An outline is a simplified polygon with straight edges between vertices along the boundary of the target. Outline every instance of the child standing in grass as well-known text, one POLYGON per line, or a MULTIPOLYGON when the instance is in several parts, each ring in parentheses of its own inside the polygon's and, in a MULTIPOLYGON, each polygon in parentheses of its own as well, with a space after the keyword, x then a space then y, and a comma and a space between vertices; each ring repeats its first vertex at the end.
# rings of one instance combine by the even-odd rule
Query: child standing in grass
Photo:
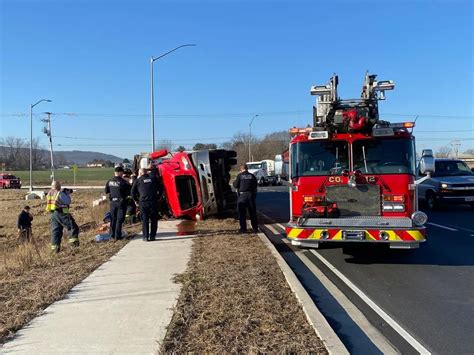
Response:
POLYGON ((21 212, 18 217, 17 225, 19 236, 20 241, 25 242, 30 241, 31 236, 32 232, 32 223, 33 217, 31 213, 30 212, 30 208, 29 206, 25 206, 21 212))

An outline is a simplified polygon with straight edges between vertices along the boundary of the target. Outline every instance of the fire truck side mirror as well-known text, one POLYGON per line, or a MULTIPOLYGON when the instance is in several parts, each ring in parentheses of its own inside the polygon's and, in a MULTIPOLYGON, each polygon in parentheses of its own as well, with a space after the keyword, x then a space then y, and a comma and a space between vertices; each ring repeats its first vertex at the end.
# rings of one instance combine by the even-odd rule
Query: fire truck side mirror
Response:
POLYGON ((435 161, 432 150, 430 149, 426 149, 422 151, 422 156, 420 162, 420 172, 421 174, 434 173, 435 171, 435 161))

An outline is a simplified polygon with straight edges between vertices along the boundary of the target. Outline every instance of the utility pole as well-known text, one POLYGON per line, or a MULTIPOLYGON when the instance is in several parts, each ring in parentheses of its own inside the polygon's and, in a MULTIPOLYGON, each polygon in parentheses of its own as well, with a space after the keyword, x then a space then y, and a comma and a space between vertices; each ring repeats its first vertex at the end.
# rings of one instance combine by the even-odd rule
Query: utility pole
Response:
POLYGON ((33 104, 30 104, 30 136, 29 167, 29 190, 30 194, 33 190, 32 175, 33 165, 32 154, 33 134, 33 109, 34 107, 42 102, 52 102, 51 100, 47 99, 42 99, 33 104))
POLYGON ((461 147, 461 142, 458 140, 453 140, 455 141, 451 141, 450 145, 451 145, 453 150, 455 153, 456 160, 458 157, 458 153, 460 145, 461 147))
POLYGON ((52 141, 51 120, 51 112, 45 112, 45 114, 49 117, 47 118, 41 119, 41 121, 46 123, 46 125, 43 129, 43 132, 49 137, 50 149, 51 169, 51 180, 53 181, 55 180, 54 173, 54 168, 53 147, 52 141))

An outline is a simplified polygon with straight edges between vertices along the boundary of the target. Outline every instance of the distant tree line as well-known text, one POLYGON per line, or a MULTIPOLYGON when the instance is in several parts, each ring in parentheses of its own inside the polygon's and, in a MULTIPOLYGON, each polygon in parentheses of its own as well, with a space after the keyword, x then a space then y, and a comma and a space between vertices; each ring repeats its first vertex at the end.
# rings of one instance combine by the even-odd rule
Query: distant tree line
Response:
MULTIPOLYGON (((290 137, 287 131, 280 131, 276 132, 270 133, 261 138, 253 136, 249 137, 248 133, 239 132, 235 134, 232 139, 219 145, 212 143, 208 144, 204 143, 196 143, 191 150, 222 149, 233 150, 237 152, 237 159, 239 164, 249 161, 249 143, 250 145, 250 160, 255 161, 259 161, 265 159, 269 159, 274 160, 276 154, 281 154, 284 150, 288 149, 290 137)), ((187 149, 183 146, 179 146, 175 151, 183 151, 187 149)))
MULTIPOLYGON (((254 136, 249 137, 248 133, 239 132, 235 134, 231 140, 220 144, 210 143, 196 143, 189 149, 182 145, 179 145, 174 151, 198 150, 217 149, 222 149, 233 150, 237 152, 237 159, 239 164, 249 161, 249 145, 250 143, 251 161, 259 161, 265 159, 269 159, 274 160, 276 154, 281 154, 284 150, 288 149, 290 138, 288 131, 278 131, 265 135, 262 139, 254 136)), ((163 140, 158 142, 156 150, 165 149, 172 152, 173 142, 170 140, 163 140)))
MULTIPOLYGON (((6 169, 11 170, 28 170, 30 162, 30 144, 29 140, 13 137, 7 137, 5 138, 0 138, 0 162, 5 164, 6 169)), ((34 170, 47 169, 50 167, 50 156, 48 151, 41 147, 37 138, 32 140, 32 164, 34 170)), ((54 154, 55 165, 62 165, 66 164, 65 157, 61 154, 54 154)))
POLYGON ((458 157, 459 154, 466 155, 474 155, 474 149, 470 149, 466 150, 462 153, 458 151, 457 146, 453 147, 446 145, 447 146, 442 146, 437 149, 435 153, 435 157, 440 158, 449 158, 458 157))

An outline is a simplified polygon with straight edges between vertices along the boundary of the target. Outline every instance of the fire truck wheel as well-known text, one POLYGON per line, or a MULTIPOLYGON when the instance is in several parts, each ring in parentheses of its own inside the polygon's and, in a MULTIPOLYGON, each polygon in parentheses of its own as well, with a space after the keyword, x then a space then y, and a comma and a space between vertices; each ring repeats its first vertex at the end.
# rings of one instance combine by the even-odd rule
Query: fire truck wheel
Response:
POLYGON ((426 195, 426 203, 429 210, 435 210, 439 208, 439 202, 436 200, 434 192, 430 191, 428 191, 426 195))

